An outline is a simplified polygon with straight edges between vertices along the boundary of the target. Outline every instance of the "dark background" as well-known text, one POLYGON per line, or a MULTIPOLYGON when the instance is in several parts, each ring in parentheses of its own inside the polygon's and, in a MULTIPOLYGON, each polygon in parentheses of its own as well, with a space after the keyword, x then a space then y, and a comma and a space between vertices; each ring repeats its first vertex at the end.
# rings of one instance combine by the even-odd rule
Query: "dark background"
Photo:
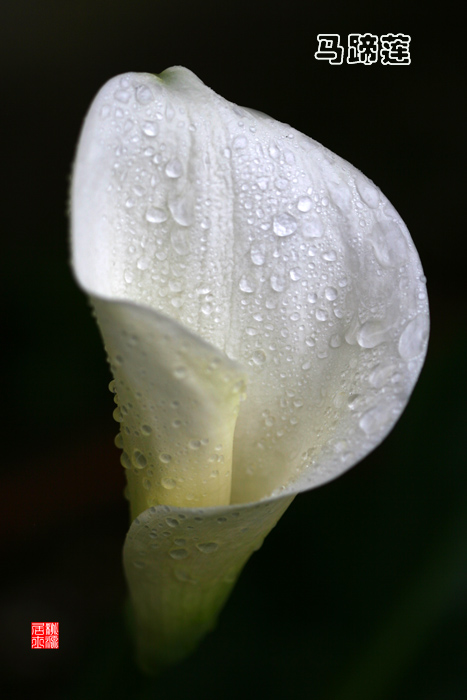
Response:
POLYGON ((234 698, 247 691, 255 697, 336 700, 463 700, 467 695, 467 474, 465 468, 466 388, 465 181, 465 63, 460 36, 444 23, 452 14, 447 3, 434 16, 401 2, 324 3, 221 1, 3 0, 0 16, 2 174, 1 239, 2 412, 0 539, 2 570, 0 597, 0 686, 6 697, 91 698, 234 698), (113 75, 130 70, 158 73, 174 64, 186 65, 219 94, 236 103, 261 110, 305 132, 354 164, 379 185, 406 221, 426 270, 432 315, 432 333, 426 365, 409 406, 389 439, 362 463, 333 483, 299 496, 244 572, 216 628, 192 658, 156 681, 146 680, 135 668, 123 616, 126 595, 120 554, 128 522, 122 471, 113 442, 112 400, 105 384, 110 380, 100 340, 85 299, 73 281, 68 261, 67 204, 70 171, 82 120, 98 88, 113 75), (406 33, 412 37, 410 67, 332 65, 314 60, 318 33, 340 33, 344 45, 349 33, 406 33), (60 650, 39 652, 30 650, 30 622, 39 620, 60 622, 60 650))

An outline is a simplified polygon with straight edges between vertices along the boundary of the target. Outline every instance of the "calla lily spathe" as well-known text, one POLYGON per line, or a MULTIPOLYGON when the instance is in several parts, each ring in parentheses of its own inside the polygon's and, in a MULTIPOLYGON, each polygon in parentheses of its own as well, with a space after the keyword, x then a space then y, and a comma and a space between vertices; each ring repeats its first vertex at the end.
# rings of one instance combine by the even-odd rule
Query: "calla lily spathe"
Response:
POLYGON ((245 562, 298 493, 334 478, 363 458, 386 437, 406 405, 425 359, 429 320, 425 282, 417 253, 404 223, 380 190, 354 167, 293 128, 254 111, 238 107, 215 94, 187 69, 174 67, 159 75, 129 73, 110 80, 99 92, 87 116, 77 152, 72 184, 72 231, 73 265, 78 282, 92 300, 112 369, 122 462, 126 469, 132 522, 124 548, 125 569, 134 607, 141 664, 150 669, 183 658, 212 626, 245 562))

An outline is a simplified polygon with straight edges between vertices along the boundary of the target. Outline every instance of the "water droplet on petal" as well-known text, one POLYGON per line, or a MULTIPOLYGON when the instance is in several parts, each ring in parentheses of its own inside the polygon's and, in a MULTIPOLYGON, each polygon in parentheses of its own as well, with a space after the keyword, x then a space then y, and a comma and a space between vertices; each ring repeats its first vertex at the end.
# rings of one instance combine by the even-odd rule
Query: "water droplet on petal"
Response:
POLYGON ((251 259, 254 265, 260 266, 264 264, 265 260, 265 254, 263 250, 257 247, 253 246, 250 251, 250 253, 251 259))
POLYGON ((139 103, 144 105, 149 103, 154 99, 151 90, 145 85, 140 85, 136 87, 135 95, 136 93, 136 99, 139 103))
POLYGON ((165 171, 166 175, 170 178, 176 179, 180 177, 183 173, 183 166, 178 158, 173 158, 166 163, 165 171))
POLYGON ((136 449, 135 451, 134 449, 132 461, 134 467, 138 469, 142 469, 146 467, 147 465, 147 460, 144 454, 140 451, 136 449))
POLYGON ((155 122, 149 121, 145 121, 142 126, 142 130, 144 134, 150 137, 153 137, 157 135, 158 131, 158 126, 155 122))
POLYGON ((248 142, 246 137, 242 135, 239 135, 234 139, 233 144, 233 148, 236 149, 242 149, 246 147, 248 142))
POLYGON ((424 315, 420 314, 407 324, 400 337, 398 347, 400 355, 403 359, 408 360, 415 358, 423 352, 428 337, 429 329, 429 323, 428 318, 424 315))
POLYGON ((285 278, 281 275, 277 274, 273 274, 270 278, 270 282, 271 286, 272 289, 277 292, 281 292, 285 290, 286 286, 286 282, 285 278))
POLYGON ((382 322, 368 321, 360 327, 356 335, 357 343, 363 348, 373 348, 387 340, 389 336, 388 329, 382 322))
POLYGON ((162 479, 161 480, 161 484, 164 488, 168 490, 173 490, 171 489, 175 488, 176 484, 175 480, 170 478, 164 478, 162 479))
POLYGON ((197 549, 203 553, 208 554, 215 552, 218 548, 218 544, 215 542, 209 542, 205 543, 201 543, 196 545, 197 549))
POLYGON ((145 270, 149 268, 151 264, 151 260, 147 257, 143 256, 137 260, 137 268, 140 270, 145 270))
POLYGON ((300 267, 296 267, 291 270, 290 271, 290 277, 293 281, 297 281, 301 279, 302 275, 302 271, 300 267))
POLYGON ((302 224, 302 230, 304 238, 321 238, 324 232, 323 224, 321 220, 318 216, 312 216, 310 219, 302 224))
POLYGON ((387 404, 383 405, 377 406, 365 412, 359 422, 360 428, 369 436, 377 432, 387 424, 393 413, 397 409, 396 405, 387 404))
POLYGON ((240 280, 239 285, 240 290, 246 293, 252 293, 256 290, 255 289, 251 282, 248 280, 246 276, 242 276, 240 280))
POLYGON ((305 196, 303 196, 298 199, 297 204, 297 208, 302 212, 309 212, 312 207, 312 201, 309 197, 305 196))
POLYGON ((129 102, 130 98, 130 93, 126 90, 119 90, 115 92, 114 96, 116 100, 120 102, 125 104, 129 102))
POLYGON ((120 462, 125 469, 127 469, 131 468, 131 461, 128 455, 124 450, 120 456, 120 462))
POLYGON ((169 554, 173 559, 178 560, 186 558, 188 555, 188 551, 185 549, 172 549, 174 550, 170 550, 169 554))
POLYGON ((253 353, 252 358, 255 364, 260 365, 264 364, 265 360, 266 361, 267 357, 264 351, 262 350, 257 350, 253 353))
POLYGON ((327 320, 328 316, 327 310, 319 308, 316 312, 316 316, 317 320, 322 321, 323 321, 327 320))
POLYGON ((154 207, 150 207, 147 211, 145 216, 146 220, 150 223, 161 223, 167 221, 168 215, 166 211, 160 208, 154 207))
POLYGON ((287 213, 283 213, 274 217, 273 222, 273 230, 276 235, 280 237, 285 237, 290 235, 294 233, 297 229, 297 222, 295 218, 291 215, 287 213))
POLYGON ((182 197, 180 198, 169 201, 169 209, 175 221, 182 226, 189 226, 192 222, 192 209, 190 203, 182 197))
POLYGON ((379 203, 379 193, 376 187, 370 181, 363 177, 359 177, 356 183, 358 191, 363 201, 371 208, 376 208, 379 203))

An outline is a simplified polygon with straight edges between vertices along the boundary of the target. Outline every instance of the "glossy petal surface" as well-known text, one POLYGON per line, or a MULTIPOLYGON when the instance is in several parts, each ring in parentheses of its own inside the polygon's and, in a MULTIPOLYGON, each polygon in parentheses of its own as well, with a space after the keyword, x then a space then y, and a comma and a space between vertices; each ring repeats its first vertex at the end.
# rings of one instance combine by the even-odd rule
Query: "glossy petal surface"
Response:
POLYGON ((85 122, 74 169, 72 199, 73 264, 78 281, 92 299, 114 374, 122 463, 126 467, 133 523, 125 547, 125 565, 138 619, 140 652, 146 666, 176 660, 178 648, 185 655, 213 623, 232 583, 253 550, 297 493, 336 477, 364 457, 388 434, 406 405, 425 358, 429 324, 427 294, 420 261, 404 222, 378 188, 356 168, 294 129, 257 112, 235 106, 214 93, 187 69, 176 67, 157 76, 131 73, 111 79, 98 93, 85 122))

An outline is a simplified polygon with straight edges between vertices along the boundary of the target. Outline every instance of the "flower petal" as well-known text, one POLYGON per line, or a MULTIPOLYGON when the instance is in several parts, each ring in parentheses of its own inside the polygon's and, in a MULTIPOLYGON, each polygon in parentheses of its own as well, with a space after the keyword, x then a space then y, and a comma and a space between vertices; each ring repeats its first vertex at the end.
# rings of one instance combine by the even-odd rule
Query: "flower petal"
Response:
POLYGON ((419 259, 404 222, 377 187, 354 167, 304 135, 260 113, 237 107, 216 95, 188 70, 174 67, 157 76, 130 73, 110 80, 98 94, 86 119, 75 163, 72 199, 73 266, 80 284, 92 298, 115 377, 121 437, 134 521, 125 544, 125 567, 135 607, 143 665, 173 661, 187 653, 212 625, 245 561, 298 492, 336 477, 371 451, 389 432, 405 407, 424 361, 429 327, 426 287, 419 259), (231 504, 200 511, 186 506, 217 506, 231 504))
POLYGON ((213 628, 218 616, 247 560, 261 545, 264 539, 293 500, 293 495, 288 497, 230 508, 182 509, 164 506, 147 510, 133 522, 126 539, 124 551, 124 565, 131 592, 136 621, 136 637, 140 662, 145 670, 155 673, 165 666, 180 660, 193 651, 205 634, 213 628))
POLYGON ((127 302, 111 301, 94 298, 93 302, 115 379, 112 386, 118 406, 113 416, 121 423, 121 431, 116 441, 123 449, 121 461, 127 472, 128 492, 132 519, 151 506, 168 503, 178 506, 196 507, 228 504, 230 500, 233 440, 239 404, 244 394, 245 376, 241 368, 216 349, 171 320, 150 309, 127 302))
POLYGON ((74 172, 74 265, 80 282, 91 294, 128 300, 166 314, 236 361, 249 373, 247 400, 242 404, 236 428, 233 461, 232 502, 253 501, 285 488, 288 493, 313 487, 343 472, 374 448, 389 432, 406 404, 425 357, 428 331, 427 295, 420 261, 403 221, 378 188, 355 168, 306 136, 257 112, 237 107, 216 95, 185 68, 171 68, 159 76, 128 74, 112 79, 99 93, 87 117, 74 172))

